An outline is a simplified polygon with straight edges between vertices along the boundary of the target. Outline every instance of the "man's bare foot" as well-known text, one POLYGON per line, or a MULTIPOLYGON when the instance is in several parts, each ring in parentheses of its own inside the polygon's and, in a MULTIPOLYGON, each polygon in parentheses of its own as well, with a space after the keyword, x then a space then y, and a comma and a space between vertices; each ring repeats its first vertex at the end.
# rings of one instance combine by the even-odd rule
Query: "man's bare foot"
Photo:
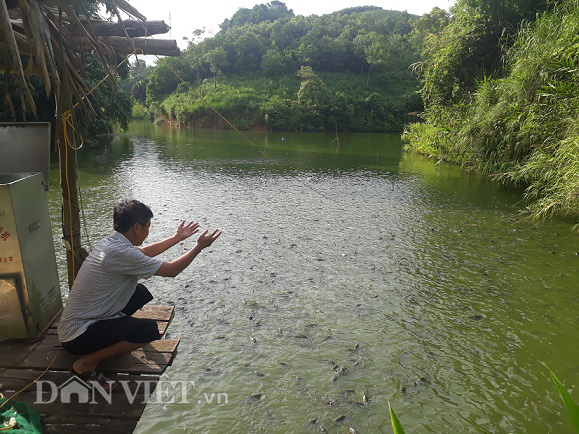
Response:
POLYGON ((93 362, 88 361, 84 358, 80 358, 74 362, 72 367, 74 371, 80 374, 94 369, 97 368, 98 364, 93 362))
POLYGON ((74 362, 72 369, 72 374, 75 375, 88 384, 99 383, 103 388, 107 392, 113 389, 117 385, 116 381, 106 378, 98 368, 98 364, 92 363, 82 358, 74 362))

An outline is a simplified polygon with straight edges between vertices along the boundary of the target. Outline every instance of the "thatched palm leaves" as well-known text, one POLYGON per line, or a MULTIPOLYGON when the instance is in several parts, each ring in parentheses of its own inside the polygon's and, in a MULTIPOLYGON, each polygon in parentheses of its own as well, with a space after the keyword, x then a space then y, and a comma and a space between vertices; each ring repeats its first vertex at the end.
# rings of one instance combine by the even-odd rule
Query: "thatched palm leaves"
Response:
MULTIPOLYGON (((36 115, 36 109, 28 77, 35 75, 42 77, 47 96, 54 92, 58 104, 69 108, 73 103, 79 103, 79 111, 85 114, 93 110, 86 95, 89 89, 83 77, 84 59, 89 54, 99 61, 107 72, 114 76, 116 60, 115 52, 105 38, 99 38, 95 32, 91 20, 95 18, 91 11, 103 4, 119 18, 121 10, 144 21, 144 17, 124 0, 103 0, 99 1, 67 0, 0 0, 0 49, 3 55, 3 64, 0 70, 15 77, 17 82, 17 89, 13 92, 20 100, 23 118, 27 109, 36 115)), ((13 109, 12 96, 7 95, 6 104, 13 109)))

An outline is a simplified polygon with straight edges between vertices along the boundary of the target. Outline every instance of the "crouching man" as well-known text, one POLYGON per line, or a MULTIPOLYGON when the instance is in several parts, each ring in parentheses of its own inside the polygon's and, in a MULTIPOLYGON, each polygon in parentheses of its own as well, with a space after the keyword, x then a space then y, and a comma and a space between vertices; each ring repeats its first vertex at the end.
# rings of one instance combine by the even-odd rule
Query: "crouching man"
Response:
POLYGON ((58 327, 59 339, 65 349, 74 354, 84 355, 73 363, 71 373, 88 383, 98 382, 107 390, 115 384, 103 376, 99 368, 103 361, 141 347, 160 338, 155 320, 134 318, 130 316, 154 298, 146 287, 138 283, 138 278, 148 278, 154 275, 174 278, 187 267, 202 250, 210 246, 222 233, 218 229, 210 233, 206 230, 198 239, 194 247, 186 253, 171 262, 164 262, 154 257, 199 231, 199 224, 182 222, 173 237, 139 248, 148 236, 153 214, 149 207, 136 200, 127 200, 117 205, 114 210, 114 233, 99 241, 83 263, 73 284, 58 327))

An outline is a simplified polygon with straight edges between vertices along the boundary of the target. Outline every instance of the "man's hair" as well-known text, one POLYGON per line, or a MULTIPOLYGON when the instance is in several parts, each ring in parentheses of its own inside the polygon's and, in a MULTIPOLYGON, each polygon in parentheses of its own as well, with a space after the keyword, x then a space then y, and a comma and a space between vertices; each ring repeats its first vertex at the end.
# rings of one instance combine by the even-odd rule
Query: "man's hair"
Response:
POLYGON ((117 205, 114 209, 114 214, 113 218, 114 224, 114 230, 120 232, 127 232, 133 225, 137 223, 143 226, 154 216, 150 208, 141 202, 134 200, 125 200, 117 205))

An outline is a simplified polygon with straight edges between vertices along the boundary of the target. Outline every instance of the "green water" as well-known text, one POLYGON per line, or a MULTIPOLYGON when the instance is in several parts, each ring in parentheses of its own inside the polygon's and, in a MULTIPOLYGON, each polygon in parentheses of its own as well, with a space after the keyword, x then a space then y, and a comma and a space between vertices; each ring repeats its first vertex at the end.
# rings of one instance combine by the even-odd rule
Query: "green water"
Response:
MULTIPOLYGON (((347 433, 351 427, 362 433, 389 433, 388 399, 408 432, 572 433, 572 429, 544 363, 556 373, 577 400, 578 372, 579 234, 571 232, 571 222, 557 221, 536 225, 520 214, 522 193, 465 173, 458 168, 402 152, 399 136, 386 134, 341 134, 338 148, 330 134, 246 133, 259 147, 252 146, 233 131, 163 129, 143 122, 131 124, 130 132, 81 151, 78 159, 88 236, 92 244, 112 231, 112 205, 129 196, 149 204, 155 213, 149 242, 172 235, 180 219, 199 220, 203 227, 224 229, 223 236, 176 279, 153 278, 146 283, 160 304, 176 304, 176 316, 169 330, 170 337, 181 339, 178 356, 163 378, 196 382, 185 403, 149 404, 135 432, 252 432, 283 433, 314 432, 347 433), (262 399, 248 398, 260 392, 262 399), (365 393, 370 402, 361 404, 365 393)), ((57 171, 53 171, 50 201, 56 237, 60 215, 57 171)), ((191 239, 162 256, 170 260, 192 245, 191 239)), ((59 248, 60 274, 64 282, 64 259, 59 248)))

